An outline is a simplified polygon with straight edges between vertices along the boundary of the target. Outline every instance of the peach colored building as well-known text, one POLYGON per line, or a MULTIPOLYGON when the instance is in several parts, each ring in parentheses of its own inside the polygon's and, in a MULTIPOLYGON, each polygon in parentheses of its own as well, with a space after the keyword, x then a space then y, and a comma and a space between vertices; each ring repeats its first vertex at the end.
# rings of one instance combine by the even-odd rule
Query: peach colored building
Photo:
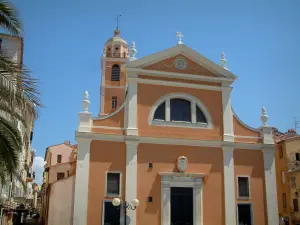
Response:
POLYGON ((282 225, 296 225, 300 224, 299 196, 300 188, 300 135, 296 133, 295 129, 289 129, 287 133, 282 133, 276 130, 275 131, 275 141, 277 145, 277 150, 275 159, 276 165, 277 184, 278 206, 280 221, 282 225))
POLYGON ((71 225, 72 223, 73 204, 75 203, 73 201, 75 176, 71 176, 64 179, 58 180, 52 183, 51 186, 49 202, 48 220, 47 223, 49 225, 71 225))
POLYGON ((41 221, 44 225, 53 224, 71 224, 66 222, 67 218, 57 217, 57 215, 64 215, 69 216, 69 221, 73 217, 71 216, 72 208, 68 207, 73 204, 74 181, 75 177, 74 178, 75 173, 74 169, 76 157, 77 145, 72 145, 68 140, 63 143, 47 147, 45 154, 45 168, 43 176, 43 184, 41 188, 41 221), (61 221, 61 223, 57 223, 57 221, 61 221), (63 207, 67 207, 66 209, 63 207))
POLYGON ((48 183, 51 183, 59 179, 62 179, 69 176, 70 171, 71 167, 70 163, 70 159, 73 149, 73 145, 70 144, 70 142, 66 141, 64 143, 55 145, 54 146, 50 146, 46 149, 45 156, 45 172, 48 173, 48 183))
MULTIPOLYGON (((136 210, 127 209, 127 221, 132 225, 166 225, 175 224, 198 225, 237 225, 241 224, 272 225, 279 225, 278 213, 275 166, 274 158, 275 146, 271 127, 267 125, 268 116, 264 107, 261 116, 262 126, 257 129, 245 125, 233 111, 230 98, 232 86, 237 77, 226 68, 226 55, 222 54, 221 65, 216 64, 182 43, 182 35, 178 32, 179 43, 175 46, 136 60, 136 47, 133 41, 130 50, 126 41, 120 37, 120 31, 116 29, 113 37, 106 42, 101 60, 102 66, 100 105, 100 114, 94 118, 88 108, 90 100, 87 91, 82 102, 83 112, 79 112, 79 126, 75 136, 78 143, 73 225, 120 224, 123 220, 123 207, 112 206, 112 199, 117 198, 136 210), (140 205, 135 209, 131 202, 138 198, 140 205)), ((245 109, 252 106, 245 105, 245 109)))

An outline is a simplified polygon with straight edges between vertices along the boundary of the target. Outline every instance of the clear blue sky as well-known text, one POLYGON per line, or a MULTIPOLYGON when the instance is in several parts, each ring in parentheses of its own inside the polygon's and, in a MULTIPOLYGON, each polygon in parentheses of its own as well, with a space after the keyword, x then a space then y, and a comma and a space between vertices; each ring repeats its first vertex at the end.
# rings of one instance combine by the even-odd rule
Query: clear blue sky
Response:
POLYGON ((42 100, 46 107, 41 110, 41 116, 35 125, 33 142, 33 146, 37 151, 37 155, 43 157, 47 146, 69 140, 75 143, 74 135, 78 124, 78 113, 81 109, 81 103, 85 90, 89 90, 91 102, 91 110, 94 116, 98 115, 100 100, 100 59, 104 44, 107 39, 111 37, 116 26, 116 15, 122 14, 120 25, 121 34, 130 44, 133 39, 136 43, 137 57, 142 57, 176 45, 177 41, 175 34, 177 30, 184 34, 183 42, 187 45, 215 62, 219 63, 221 52, 225 52, 228 62, 229 69, 238 76, 238 80, 233 84, 232 101, 233 107, 240 118, 249 125, 256 127, 260 126, 260 118, 261 107, 265 104, 269 117, 269 125, 273 125, 284 131, 293 126, 294 115, 300 117, 299 91, 300 79, 300 1, 257 0, 245 1, 204 1, 200 0, 170 1, 133 1, 65 0, 53 0, 49 1, 33 0, 13 0, 24 23, 25 32, 24 45, 24 63, 33 70, 33 75, 41 80, 42 100))

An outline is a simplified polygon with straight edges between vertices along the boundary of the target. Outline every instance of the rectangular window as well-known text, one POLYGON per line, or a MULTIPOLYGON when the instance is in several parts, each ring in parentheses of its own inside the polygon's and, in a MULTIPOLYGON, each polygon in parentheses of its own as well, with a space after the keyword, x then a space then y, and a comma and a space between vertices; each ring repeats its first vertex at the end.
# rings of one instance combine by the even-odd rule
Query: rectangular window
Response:
POLYGON ((121 211, 121 207, 116 207, 112 205, 112 201, 110 200, 104 200, 103 203, 103 224, 101 225, 109 225, 107 224, 116 225, 120 225, 120 219, 121 211))
POLYGON ((299 211, 298 204, 298 199, 293 199, 293 204, 294 212, 298 212, 299 211))
POLYGON ((108 172, 107 175, 107 180, 106 182, 107 186, 106 191, 107 195, 119 196, 120 194, 120 173, 114 173, 108 172))
POLYGON ((62 155, 57 155, 57 163, 61 163, 62 159, 62 155))
POLYGON ((238 197, 243 198, 248 198, 250 197, 249 182, 249 177, 238 177, 238 197))
POLYGON ((117 107, 117 97, 113 96, 115 97, 112 97, 112 109, 116 109, 117 107))
POLYGON ((300 153, 296 153, 296 161, 300 161, 300 153))
POLYGON ((283 158, 283 150, 282 146, 279 146, 279 157, 282 158, 283 158))
POLYGON ((285 172, 283 171, 281 171, 282 184, 285 184, 285 172))
POLYGON ((284 193, 282 194, 283 202, 283 208, 286 208, 287 206, 286 197, 286 193, 284 193))
POLYGON ((65 178, 65 174, 63 173, 57 173, 57 180, 64 179, 65 178))
POLYGON ((252 205, 250 204, 239 204, 237 205, 238 215, 238 224, 248 225, 252 225, 253 224, 252 217, 252 205))

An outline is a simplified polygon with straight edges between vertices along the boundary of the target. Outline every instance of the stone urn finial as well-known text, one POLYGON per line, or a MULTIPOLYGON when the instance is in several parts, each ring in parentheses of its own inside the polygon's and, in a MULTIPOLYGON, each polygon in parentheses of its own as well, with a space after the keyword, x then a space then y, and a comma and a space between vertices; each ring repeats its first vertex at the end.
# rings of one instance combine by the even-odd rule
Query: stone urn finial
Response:
POLYGON ((267 111, 266 113, 266 109, 263 105, 261 112, 262 111, 260 119, 261 119, 263 126, 269 126, 267 124, 268 118, 267 111))
POLYGON ((84 100, 82 102, 82 106, 84 110, 84 112, 88 112, 88 108, 90 103, 89 99, 89 95, 87 90, 86 89, 84 96, 84 100))
POLYGON ((133 40, 132 43, 130 53, 130 59, 131 61, 136 59, 136 55, 137 51, 135 46, 135 42, 133 40))
POLYGON ((221 56, 221 65, 224 69, 228 70, 227 66, 226 68, 227 61, 224 51, 223 53, 222 51, 221 56))

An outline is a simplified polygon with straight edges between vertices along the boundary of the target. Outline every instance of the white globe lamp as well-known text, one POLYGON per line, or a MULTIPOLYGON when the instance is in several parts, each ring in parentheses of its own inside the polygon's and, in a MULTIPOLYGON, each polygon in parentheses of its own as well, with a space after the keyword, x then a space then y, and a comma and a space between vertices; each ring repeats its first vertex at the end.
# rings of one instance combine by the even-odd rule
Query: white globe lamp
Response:
POLYGON ((139 200, 137 199, 133 199, 132 202, 131 202, 134 207, 140 206, 139 205, 139 200))
POLYGON ((112 201, 113 206, 117 206, 115 207, 120 206, 121 202, 122 201, 118 198, 114 198, 112 201))

